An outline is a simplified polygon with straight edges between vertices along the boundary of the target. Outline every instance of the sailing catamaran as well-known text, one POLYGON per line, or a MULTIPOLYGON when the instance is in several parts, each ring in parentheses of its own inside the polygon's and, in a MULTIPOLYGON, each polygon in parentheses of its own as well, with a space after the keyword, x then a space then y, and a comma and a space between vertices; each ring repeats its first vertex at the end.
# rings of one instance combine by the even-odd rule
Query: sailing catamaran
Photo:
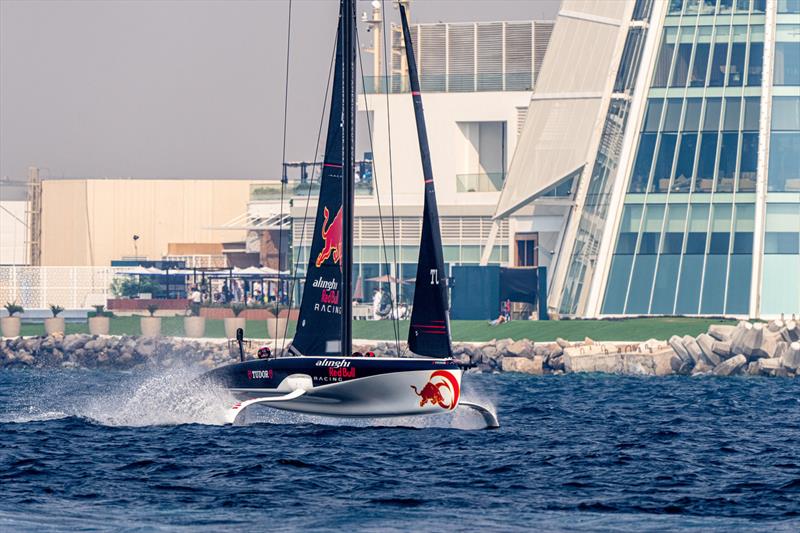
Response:
POLYGON ((333 85, 328 128, 314 232, 296 333, 286 356, 245 361, 211 370, 206 376, 227 387, 239 401, 227 413, 227 422, 234 423, 249 406, 261 404, 279 409, 319 415, 385 417, 442 413, 465 407, 479 411, 488 427, 500 427, 497 418, 489 409, 461 398, 462 367, 452 358, 445 272, 433 176, 414 53, 405 8, 400 6, 403 32, 422 163, 425 193, 422 231, 408 344, 410 351, 420 357, 352 357, 352 253, 353 243, 355 95, 355 0, 341 0, 333 85))

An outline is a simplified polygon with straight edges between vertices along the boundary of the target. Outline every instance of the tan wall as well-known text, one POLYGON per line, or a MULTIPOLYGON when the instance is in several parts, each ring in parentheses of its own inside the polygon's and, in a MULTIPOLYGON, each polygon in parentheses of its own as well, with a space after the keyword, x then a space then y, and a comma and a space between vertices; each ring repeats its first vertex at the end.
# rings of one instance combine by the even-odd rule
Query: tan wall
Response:
POLYGON ((203 229, 212 226, 220 226, 246 211, 249 194, 250 180, 169 180, 94 179, 90 180, 44 180, 43 185, 43 206, 42 265, 85 265, 102 266, 109 265, 111 260, 134 255, 132 235, 139 235, 138 254, 152 260, 159 259, 168 253, 169 243, 216 243, 245 239, 245 231, 217 230, 203 229))

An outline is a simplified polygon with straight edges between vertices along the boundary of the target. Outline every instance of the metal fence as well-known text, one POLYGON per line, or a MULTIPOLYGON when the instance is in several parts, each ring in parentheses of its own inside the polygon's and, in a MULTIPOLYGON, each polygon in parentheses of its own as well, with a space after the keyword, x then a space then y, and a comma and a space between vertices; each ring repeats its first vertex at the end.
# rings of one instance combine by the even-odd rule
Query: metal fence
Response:
POLYGON ((10 302, 15 302, 27 309, 45 309, 52 305, 57 305, 69 309, 89 308, 93 305, 104 304, 111 295, 111 283, 119 271, 125 269, 118 267, 62 267, 0 266, 0 305, 10 302))

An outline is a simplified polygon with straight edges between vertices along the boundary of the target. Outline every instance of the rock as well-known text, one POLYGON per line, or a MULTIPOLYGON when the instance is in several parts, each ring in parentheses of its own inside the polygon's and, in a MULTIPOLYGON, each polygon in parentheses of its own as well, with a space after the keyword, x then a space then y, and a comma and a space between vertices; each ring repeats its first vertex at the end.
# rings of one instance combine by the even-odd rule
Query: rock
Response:
POLYGON ((651 354, 641 353, 626 353, 621 356, 623 366, 622 373, 626 375, 649 376, 655 375, 654 361, 651 354))
POLYGON ((686 348, 683 344, 682 339, 676 335, 673 335, 668 342, 669 346, 673 349, 677 356, 685 363, 689 362, 694 363, 686 348))
POLYGON ((526 356, 534 354, 532 345, 530 341, 526 339, 522 339, 511 343, 507 346, 506 351, 509 355, 516 356, 526 356))
POLYGON ((704 360, 700 360, 694 367, 691 372, 691 375, 695 376, 698 375, 704 375, 712 372, 715 369, 704 360))
POLYGON ((589 345, 595 344, 595 341, 587 336, 587 338, 586 336, 582 344, 589 345))
POLYGON ((708 362, 713 366, 718 365, 721 361, 720 356, 713 351, 713 345, 716 341, 708 334, 702 334, 697 337, 696 342, 708 362))
POLYGON ((734 332, 736 331, 737 327, 732 325, 713 324, 708 327, 708 335, 709 335, 718 341, 729 341, 734 332))
POLYGON ((759 359, 761 360, 749 362, 744 372, 748 375, 755 376, 760 374, 759 366, 759 362, 766 359, 759 359))
POLYGON ((557 345, 563 349, 571 346, 571 345, 568 341, 564 339, 559 337, 555 341, 557 345))
POLYGON ((742 354, 738 354, 724 361, 714 368, 713 373, 718 376, 728 376, 733 374, 736 372, 747 363, 747 357, 742 354))
POLYGON ((781 334, 784 340, 789 343, 793 342, 800 341, 800 326, 795 320, 791 320, 785 323, 785 327, 781 330, 781 334))
POLYGON ((769 322, 767 325, 767 330, 771 332, 779 332, 783 329, 784 325, 784 323, 782 320, 778 319, 779 320, 774 320, 769 322))
POLYGON ((511 357, 505 356, 502 361, 502 372, 516 372, 535 375, 543 375, 543 358, 540 356, 536 356, 532 359, 524 357, 511 357))
POLYGON ((735 353, 742 353, 742 348, 741 341, 742 337, 750 331, 754 327, 751 323, 744 321, 740 321, 733 332, 730 337, 731 345, 731 350, 735 353))
POLYGON ((89 338, 89 335, 71 334, 64 337, 62 341, 62 349, 66 352, 72 351, 83 347, 89 338))
POLYGON ((564 357, 563 353, 558 355, 552 356, 548 359, 548 366, 555 371, 563 372, 565 370, 564 357))
POLYGON ((564 368, 566 372, 591 372, 614 373, 623 373, 624 369, 624 363, 621 355, 617 353, 584 353, 576 352, 571 348, 567 348, 563 356, 564 368))
POLYGON ((800 366, 800 341, 796 341, 791 343, 786 351, 782 354, 780 359, 785 367, 794 371, 797 371, 800 366))
POLYGON ((712 351, 720 357, 720 359, 726 359, 732 356, 731 345, 730 341, 715 341, 712 345, 712 351))
POLYGON ((771 375, 773 371, 777 370, 782 367, 781 360, 777 358, 762 358, 754 362, 758 365, 757 366, 760 373, 771 375))
POLYGON ((651 338, 646 341, 639 344, 637 348, 639 352, 646 353, 653 353, 657 351, 661 351, 667 345, 662 341, 651 338))
POLYGON ((705 362, 708 366, 711 361, 707 361, 704 356, 702 350, 695 339, 688 335, 687 335, 682 338, 683 347, 684 346, 692 359, 695 365, 701 362, 705 362))

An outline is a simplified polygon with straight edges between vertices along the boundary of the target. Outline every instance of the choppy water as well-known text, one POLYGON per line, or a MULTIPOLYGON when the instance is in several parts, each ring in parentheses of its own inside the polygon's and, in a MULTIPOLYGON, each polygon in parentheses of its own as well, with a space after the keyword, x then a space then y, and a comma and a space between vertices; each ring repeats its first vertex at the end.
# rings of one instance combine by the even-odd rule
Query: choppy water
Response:
POLYGON ((469 414, 453 418, 339 421, 258 411, 258 423, 244 427, 217 426, 230 398, 214 389, 185 397, 182 385, 193 373, 172 371, 165 376, 71 371, 6 371, 0 377, 0 531, 105 529, 225 530, 270 529, 441 531, 486 529, 605 530, 718 529, 798 529, 800 521, 800 381, 752 378, 635 378, 600 376, 529 377, 516 375, 471 375, 466 378, 465 395, 495 403, 503 426, 498 431, 473 431, 480 421, 469 414))

